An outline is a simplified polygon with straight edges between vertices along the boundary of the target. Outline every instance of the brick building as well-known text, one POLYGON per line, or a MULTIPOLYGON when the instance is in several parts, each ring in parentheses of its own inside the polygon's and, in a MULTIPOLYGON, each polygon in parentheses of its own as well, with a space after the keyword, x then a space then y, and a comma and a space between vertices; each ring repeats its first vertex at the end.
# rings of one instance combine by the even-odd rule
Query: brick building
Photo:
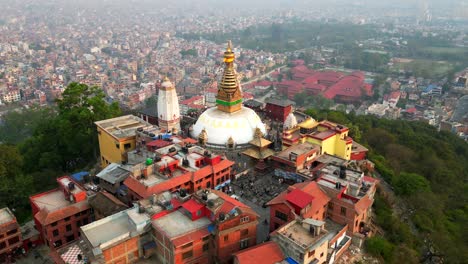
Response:
MULTIPOLYGON (((128 196, 130 200, 138 200, 167 191, 173 192, 182 189, 188 190, 189 194, 204 188, 222 189, 231 179, 231 171, 234 164, 232 161, 226 159, 220 155, 213 154, 198 146, 192 145, 184 145, 174 144, 155 150, 156 158, 144 161, 135 165, 126 165, 125 168, 133 173, 123 182, 128 189, 128 196)), ((130 158, 132 153, 128 153, 130 158)))
POLYGON ((265 111, 268 117, 272 119, 277 121, 284 122, 289 114, 292 110, 292 104, 294 103, 288 100, 280 100, 272 99, 268 101, 267 100, 265 107, 265 111))
POLYGON ((22 246, 22 237, 19 225, 10 209, 6 207, 7 208, 0 209, 0 262, 7 262, 8 256, 12 254, 19 248, 22 246))
POLYGON ((44 243, 53 249, 76 240, 79 236, 79 227, 87 224, 92 221, 91 209, 87 201, 87 195, 85 190, 81 187, 67 175, 57 179, 59 188, 31 196, 30 201, 36 229, 39 231, 44 243))
POLYGON ((309 218, 317 220, 324 220, 327 216, 327 205, 330 200, 325 193, 321 190, 316 182, 304 182, 289 186, 287 190, 283 192, 266 204, 270 207, 270 231, 273 231, 277 229, 281 226, 295 219, 299 216, 303 218, 309 218))
POLYGON ((347 224, 349 233, 363 233, 367 232, 367 225, 371 211, 378 180, 364 175, 364 173, 333 165, 328 165, 320 170, 320 177, 317 181, 317 183, 330 199, 327 212, 328 217, 339 224, 347 224))
POLYGON ((317 263, 332 263, 344 253, 351 244, 351 238, 346 235, 346 225, 341 225, 329 220, 323 221, 307 218, 294 220, 283 226, 271 233, 271 240, 278 244, 285 255, 295 261, 286 263, 298 263, 302 264, 317 263))
POLYGON ((196 192, 192 197, 188 198, 181 204, 180 208, 167 214, 159 214, 154 216, 152 221, 159 259, 163 263, 228 263, 231 259, 233 253, 256 244, 256 229, 258 222, 258 216, 252 209, 220 191, 204 189, 196 192))

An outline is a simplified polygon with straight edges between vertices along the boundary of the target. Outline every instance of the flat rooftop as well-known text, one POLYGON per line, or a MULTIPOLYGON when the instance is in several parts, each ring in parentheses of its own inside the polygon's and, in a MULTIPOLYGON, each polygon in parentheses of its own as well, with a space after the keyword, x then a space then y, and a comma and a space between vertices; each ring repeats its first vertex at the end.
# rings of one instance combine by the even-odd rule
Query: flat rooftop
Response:
POLYGON ((327 235, 328 231, 322 228, 320 233, 316 236, 314 236, 310 233, 308 229, 304 228, 302 224, 300 222, 296 221, 295 223, 283 229, 278 232, 279 233, 293 241, 297 244, 301 246, 303 248, 308 248, 312 246, 318 242, 327 235))
POLYGON ((150 218, 145 214, 138 214, 138 208, 134 207, 99 220, 85 226, 82 226, 81 229, 84 234, 93 247, 94 248, 102 246, 106 248, 106 244, 111 245, 121 240, 132 236, 132 232, 136 231, 136 225, 143 223, 150 218))
POLYGON ((291 153, 294 153, 298 155, 302 155, 307 153, 315 149, 318 151, 321 150, 319 146, 308 142, 304 142, 304 143, 291 146, 275 155, 277 157, 288 160, 291 153))
POLYGON ((2 225, 10 222, 16 219, 12 213, 9 208, 5 207, 5 208, 0 209, 0 225, 2 225))
POLYGON ((108 133, 117 138, 123 138, 133 136, 135 136, 136 129, 141 128, 152 127, 151 124, 136 116, 130 115, 123 116, 104 120, 95 122, 96 125, 108 133))
POLYGON ((130 175, 130 172, 120 167, 120 165, 116 163, 112 163, 96 175, 96 177, 100 178, 112 184, 115 184, 116 182, 120 182, 130 175))
POLYGON ((193 221, 179 210, 178 210, 169 214, 157 219, 152 221, 154 226, 155 226, 166 233, 168 237, 173 238, 178 237, 178 236, 192 232, 202 228, 208 228, 206 227, 212 223, 208 218, 204 217, 197 220, 193 221))
POLYGON ((58 189, 42 194, 37 195, 39 196, 32 197, 33 202, 38 206, 41 210, 46 209, 50 212, 52 212, 72 204, 71 203, 71 202, 67 200, 62 190, 58 189))

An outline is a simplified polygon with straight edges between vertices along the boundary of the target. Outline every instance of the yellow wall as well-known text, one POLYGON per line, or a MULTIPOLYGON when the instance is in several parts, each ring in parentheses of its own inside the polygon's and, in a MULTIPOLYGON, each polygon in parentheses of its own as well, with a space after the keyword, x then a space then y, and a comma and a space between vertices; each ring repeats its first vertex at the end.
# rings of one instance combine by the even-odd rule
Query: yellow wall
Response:
POLYGON ((309 257, 308 254, 310 252, 305 252, 304 257, 304 264, 306 264, 311 262, 315 259, 319 259, 317 263, 325 263, 327 258, 328 250, 328 240, 324 240, 324 244, 323 242, 319 247, 315 248, 315 253, 313 254, 309 257), (322 252, 324 254, 321 256, 322 252))
POLYGON ((350 159, 351 149, 351 145, 349 145, 349 151, 347 148, 346 141, 340 138, 342 138, 346 137, 347 132, 346 132, 341 135, 337 134, 336 135, 326 139, 322 141, 322 140, 317 139, 309 137, 306 138, 306 141, 311 143, 316 144, 321 146, 321 154, 325 154, 326 153, 330 155, 334 155, 344 159, 349 160, 350 159))
POLYGON ((101 158, 101 167, 104 168, 111 163, 120 163, 125 159, 124 154, 128 151, 134 150, 136 142, 135 137, 136 136, 118 139, 114 137, 97 126, 99 143, 101 158), (125 144, 129 144, 127 143, 131 144, 129 148, 125 149, 125 144))

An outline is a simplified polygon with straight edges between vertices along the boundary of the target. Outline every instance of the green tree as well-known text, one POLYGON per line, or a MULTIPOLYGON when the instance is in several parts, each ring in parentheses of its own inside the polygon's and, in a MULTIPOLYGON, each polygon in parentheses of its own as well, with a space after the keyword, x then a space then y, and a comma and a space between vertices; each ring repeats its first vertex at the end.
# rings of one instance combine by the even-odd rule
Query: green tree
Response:
POLYGON ((366 240, 365 247, 366 245, 366 250, 371 254, 375 256, 379 256, 383 258, 385 260, 390 260, 392 256, 394 248, 394 246, 384 238, 379 236, 375 236, 366 240))
POLYGON ((102 90, 95 87, 89 87, 83 84, 71 83, 67 88, 62 95, 62 99, 57 100, 58 112, 57 116, 51 120, 38 125, 34 132, 33 136, 21 144, 21 149, 25 159, 25 168, 27 172, 39 171, 46 169, 51 169, 57 171, 71 171, 94 161, 97 156, 98 146, 97 132, 94 122, 101 120, 111 118, 120 115, 120 109, 117 103, 108 104, 104 99, 105 96, 102 90))
POLYGON ((29 109, 23 109, 20 111, 11 111, 6 114, 2 117, 4 123, 0 127, 0 142, 11 144, 17 144, 23 141, 28 137, 32 135, 33 131, 39 123, 46 122, 56 115, 52 109, 47 107, 43 108, 33 107, 29 109))
POLYGON ((401 173, 397 178, 395 182, 395 187, 397 194, 404 195, 410 195, 419 192, 428 191, 430 188, 429 181, 428 183, 427 179, 422 176, 415 173, 401 173))

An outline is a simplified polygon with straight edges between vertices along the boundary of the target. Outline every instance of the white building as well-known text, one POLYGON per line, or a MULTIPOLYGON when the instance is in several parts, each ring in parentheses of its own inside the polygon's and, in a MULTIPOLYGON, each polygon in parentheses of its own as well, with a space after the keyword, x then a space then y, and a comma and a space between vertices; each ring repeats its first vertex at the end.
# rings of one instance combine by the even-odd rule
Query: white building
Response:
POLYGON ((170 132, 174 129, 178 131, 180 130, 180 112, 178 99, 175 87, 174 86, 167 77, 165 77, 162 84, 158 94, 158 101, 157 105, 158 111, 158 123, 160 128, 170 132))

